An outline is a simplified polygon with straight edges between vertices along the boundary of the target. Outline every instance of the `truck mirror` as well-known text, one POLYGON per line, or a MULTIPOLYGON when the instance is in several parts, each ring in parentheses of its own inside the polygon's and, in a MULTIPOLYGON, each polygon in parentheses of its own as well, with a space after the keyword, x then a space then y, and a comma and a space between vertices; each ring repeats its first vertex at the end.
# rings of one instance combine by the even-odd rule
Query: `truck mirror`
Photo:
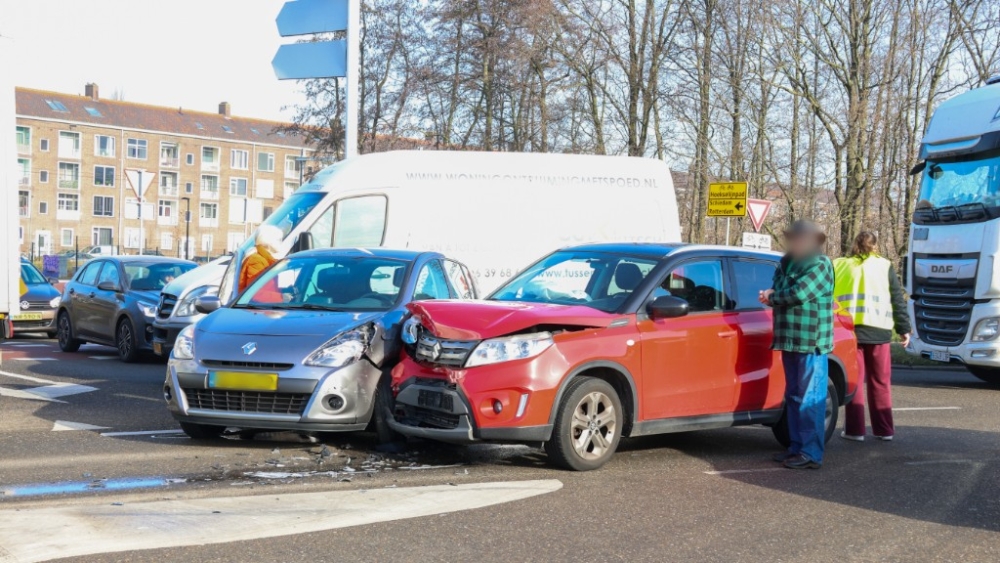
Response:
POLYGON ((314 249, 314 243, 312 233, 308 232, 301 232, 298 237, 290 252, 292 254, 309 250, 314 249))

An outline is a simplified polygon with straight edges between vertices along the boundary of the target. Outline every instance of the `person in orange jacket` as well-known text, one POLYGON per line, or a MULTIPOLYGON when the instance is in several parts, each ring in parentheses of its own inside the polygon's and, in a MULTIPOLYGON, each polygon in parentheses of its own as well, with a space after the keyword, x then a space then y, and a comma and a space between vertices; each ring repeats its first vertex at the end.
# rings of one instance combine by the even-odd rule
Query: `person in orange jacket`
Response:
POLYGON ((241 293, 263 272, 279 260, 277 256, 282 239, 282 232, 279 228, 268 225, 262 225, 258 230, 255 236, 255 248, 245 258, 240 271, 238 288, 241 293))

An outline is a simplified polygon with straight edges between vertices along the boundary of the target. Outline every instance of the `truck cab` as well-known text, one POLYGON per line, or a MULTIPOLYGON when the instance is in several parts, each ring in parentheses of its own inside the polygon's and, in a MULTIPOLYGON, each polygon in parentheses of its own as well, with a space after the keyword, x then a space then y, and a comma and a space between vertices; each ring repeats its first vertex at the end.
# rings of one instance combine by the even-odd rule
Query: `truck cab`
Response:
POLYGON ((913 171, 921 175, 921 190, 913 213, 907 269, 906 289, 909 294, 909 311, 915 332, 908 352, 933 360, 965 365, 972 374, 988 382, 1000 385, 1000 215, 1000 75, 987 81, 985 85, 947 100, 935 111, 921 145, 921 162, 913 171))

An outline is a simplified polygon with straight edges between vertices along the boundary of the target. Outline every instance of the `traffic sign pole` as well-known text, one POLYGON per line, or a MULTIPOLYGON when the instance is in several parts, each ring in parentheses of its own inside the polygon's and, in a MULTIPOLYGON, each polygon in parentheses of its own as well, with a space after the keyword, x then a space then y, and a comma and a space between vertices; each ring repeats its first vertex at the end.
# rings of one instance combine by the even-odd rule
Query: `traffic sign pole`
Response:
POLYGON ((346 94, 346 107, 347 113, 345 139, 345 158, 351 158, 357 155, 359 148, 358 135, 359 125, 360 87, 359 89, 360 64, 361 0, 349 0, 348 11, 347 40, 347 73, 345 90, 346 94))

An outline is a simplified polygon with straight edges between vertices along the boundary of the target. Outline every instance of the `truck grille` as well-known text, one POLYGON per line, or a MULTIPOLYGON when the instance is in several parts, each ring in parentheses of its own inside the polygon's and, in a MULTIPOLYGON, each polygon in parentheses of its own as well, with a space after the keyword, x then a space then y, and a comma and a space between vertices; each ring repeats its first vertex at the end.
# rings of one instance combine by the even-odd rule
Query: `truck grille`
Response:
POLYGON ((234 391, 211 389, 205 389, 183 388, 190 408, 219 411, 301 415, 310 397, 310 394, 234 391))
POLYGON ((926 279, 919 281, 915 280, 914 289, 914 309, 917 333, 920 339, 930 344, 941 346, 958 346, 964 341, 968 331, 974 303, 974 280, 950 281, 926 279))
POLYGON ((163 293, 161 297, 157 312, 158 318, 164 319, 169 318, 177 304, 178 298, 174 295, 163 293))
POLYGON ((439 339, 430 334, 425 330, 420 333, 415 352, 415 357, 418 361, 430 364, 452 367, 462 367, 479 341, 463 341, 439 339))

